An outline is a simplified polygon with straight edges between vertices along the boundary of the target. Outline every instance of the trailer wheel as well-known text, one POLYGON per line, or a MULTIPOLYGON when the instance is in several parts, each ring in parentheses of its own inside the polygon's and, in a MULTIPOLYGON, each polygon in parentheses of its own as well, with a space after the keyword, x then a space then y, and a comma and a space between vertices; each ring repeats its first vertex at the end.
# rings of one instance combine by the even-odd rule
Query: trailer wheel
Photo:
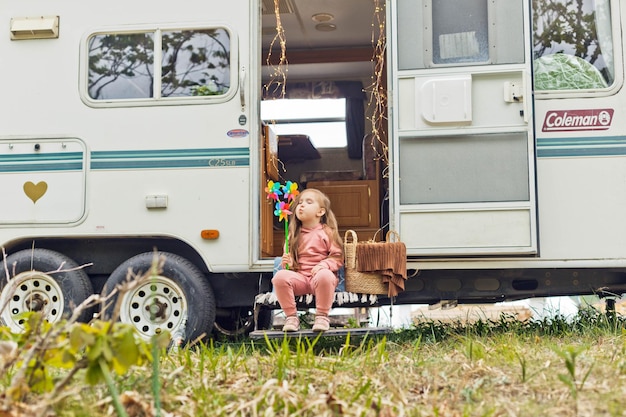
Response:
MULTIPOLYGON (((227 316, 217 316, 215 322, 214 330, 217 332, 229 337, 235 337, 249 334, 254 328, 254 312, 253 308, 234 308, 229 310, 230 314, 227 316)), ((273 324, 273 310, 263 309, 259 311, 258 322, 258 328, 261 330, 266 330, 271 328, 273 324)))
POLYGON ((200 337, 204 338, 210 335, 215 319, 216 304, 213 291, 202 272, 193 264, 185 258, 171 253, 161 252, 155 253, 149 252, 140 254, 127 260, 116 268, 106 282, 104 288, 105 295, 130 279, 140 279, 139 284, 119 293, 115 293, 107 304, 104 313, 105 318, 113 317, 117 300, 121 295, 119 318, 121 322, 133 325, 144 340, 167 329, 173 335, 180 333, 184 342, 192 341, 200 337), (153 275, 148 275, 156 258, 163 258, 162 270, 153 275))
MULTIPOLYGON (((26 249, 7 256, 6 261, 0 262, 0 285, 3 289, 0 293, 0 306, 4 307, 0 313, 0 320, 14 332, 19 333, 24 331, 24 319, 16 316, 21 313, 32 311, 41 311, 48 322, 54 323, 70 316, 75 307, 87 299, 93 292, 91 281, 84 270, 79 268, 76 262, 61 253, 45 249, 26 249)), ((93 318, 93 308, 87 308, 79 315, 78 320, 85 323, 93 318)))

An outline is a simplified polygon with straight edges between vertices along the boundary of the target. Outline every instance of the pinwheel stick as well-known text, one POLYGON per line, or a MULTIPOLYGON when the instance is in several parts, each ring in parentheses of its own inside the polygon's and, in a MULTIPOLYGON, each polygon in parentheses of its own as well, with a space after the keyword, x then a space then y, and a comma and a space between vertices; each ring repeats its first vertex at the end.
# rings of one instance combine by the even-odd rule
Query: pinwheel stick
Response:
MULTIPOLYGON (((285 219, 284 225, 285 233, 285 253, 288 253, 289 251, 289 244, 288 225, 288 219, 285 219)), ((289 269, 287 265, 286 267, 288 269, 289 269)))

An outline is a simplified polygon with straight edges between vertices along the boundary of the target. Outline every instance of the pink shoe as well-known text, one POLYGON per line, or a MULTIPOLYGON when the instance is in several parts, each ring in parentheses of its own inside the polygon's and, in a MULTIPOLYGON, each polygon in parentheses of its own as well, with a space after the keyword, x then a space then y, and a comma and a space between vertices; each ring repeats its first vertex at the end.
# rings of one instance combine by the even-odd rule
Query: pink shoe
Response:
POLYGON ((300 322, 297 316, 288 316, 285 321, 284 325, 283 326, 283 331, 286 332, 295 332, 299 330, 300 328, 300 322))
POLYGON ((320 332, 324 332, 330 329, 330 321, 328 317, 329 316, 316 315, 315 317, 314 324, 312 328, 313 331, 320 332))

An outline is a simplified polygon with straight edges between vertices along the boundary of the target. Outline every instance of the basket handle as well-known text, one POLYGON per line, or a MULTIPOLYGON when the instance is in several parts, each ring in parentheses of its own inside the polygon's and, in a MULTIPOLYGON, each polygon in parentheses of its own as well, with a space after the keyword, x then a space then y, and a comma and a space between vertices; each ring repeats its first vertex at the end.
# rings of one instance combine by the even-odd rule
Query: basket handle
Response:
MULTIPOLYGON (((391 238, 395 236, 395 238, 396 242, 400 242, 400 237, 398 233, 394 230, 389 230, 386 235, 385 242, 391 242, 391 238)), ((382 231, 384 229, 380 228, 375 232, 375 233, 371 240, 372 242, 376 242, 376 240, 378 233, 382 231)))
POLYGON ((344 254, 345 266, 346 270, 349 269, 356 269, 356 247, 358 242, 357 233, 353 230, 348 230, 345 232, 344 247, 344 254), (349 241, 349 237, 351 237, 352 241, 349 241))
POLYGON ((386 242, 391 242, 391 238, 395 236, 395 240, 396 242, 400 242, 400 237, 398 233, 394 230, 389 230, 386 235, 386 242))
POLYGON ((352 244, 356 244, 358 241, 357 235, 355 231, 350 229, 345 231, 344 243, 345 245, 352 244), (348 238, 350 235, 352 239, 352 242, 350 242, 349 243, 348 238))

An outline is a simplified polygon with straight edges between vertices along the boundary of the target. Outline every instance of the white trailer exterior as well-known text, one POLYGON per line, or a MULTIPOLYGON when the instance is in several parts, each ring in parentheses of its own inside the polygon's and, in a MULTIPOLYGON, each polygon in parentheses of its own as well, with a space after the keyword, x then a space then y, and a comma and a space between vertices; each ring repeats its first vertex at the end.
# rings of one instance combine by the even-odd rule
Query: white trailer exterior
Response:
MULTIPOLYGON (((184 6, 160 5, 147 1, 111 2, 96 13, 92 4, 67 0, 9 0, 0 8, 0 79, 5 80, 0 99, 0 180, 4 197, 0 209, 0 244, 8 256, 6 273, 22 286, 4 285, 3 298, 10 301, 1 318, 18 330, 21 325, 14 315, 28 309, 52 308, 52 320, 91 293, 105 291, 125 278, 129 267, 137 271, 149 268, 154 248, 166 254, 166 266, 154 289, 146 287, 125 297, 121 319, 135 324, 142 336, 185 326, 188 340, 217 328, 228 334, 250 329, 255 294, 269 290, 273 259, 260 249, 265 184, 260 106, 262 95, 262 14, 268 5, 252 1, 193 1, 184 6), (55 263, 89 266, 76 272, 52 273, 55 263)), ((535 11, 528 0, 473 0, 462 7, 450 0, 393 0, 386 3, 388 124, 388 198, 380 201, 390 226, 407 245, 407 266, 413 273, 394 303, 491 302, 563 294, 621 294, 626 288, 626 148, 623 36, 626 12, 618 1, 582 1, 580 13, 594 18, 584 64, 566 44, 541 49, 541 25, 560 20, 548 6, 561 2, 544 0, 535 11), (555 55, 561 66, 579 70, 561 78, 571 85, 549 84, 555 55)))

